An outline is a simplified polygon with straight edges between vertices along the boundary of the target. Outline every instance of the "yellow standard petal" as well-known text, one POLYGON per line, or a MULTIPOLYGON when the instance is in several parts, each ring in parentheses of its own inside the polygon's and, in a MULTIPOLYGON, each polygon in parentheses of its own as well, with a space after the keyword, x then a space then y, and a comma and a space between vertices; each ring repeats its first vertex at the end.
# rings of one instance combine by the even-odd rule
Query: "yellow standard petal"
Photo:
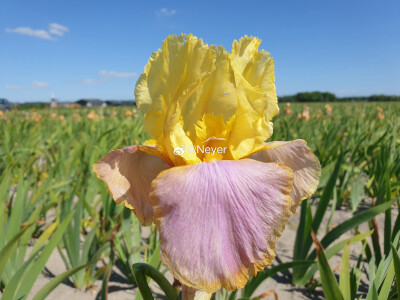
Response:
POLYGON ((139 108, 145 112, 145 129, 153 138, 154 145, 163 150, 175 166, 208 161, 243 158, 258 150, 261 145, 272 133, 271 119, 278 111, 274 83, 273 62, 268 52, 257 50, 261 40, 246 37, 234 42, 232 53, 227 53, 222 47, 210 46, 193 36, 184 34, 177 36, 169 36, 163 43, 162 48, 153 54, 138 81, 135 90, 135 95, 139 108), (198 147, 212 147, 212 155, 197 151, 198 147), (225 154, 217 153, 220 146, 225 154), (196 151, 186 151, 193 148, 196 151))
POLYGON ((274 63, 268 52, 262 50, 258 53, 258 48, 261 42, 258 38, 245 36, 238 41, 234 41, 230 58, 238 96, 238 107, 235 120, 230 138, 230 147, 234 158, 238 159, 248 155, 260 146, 262 142, 269 138, 272 134, 272 126, 271 119, 279 112, 274 81, 274 63))

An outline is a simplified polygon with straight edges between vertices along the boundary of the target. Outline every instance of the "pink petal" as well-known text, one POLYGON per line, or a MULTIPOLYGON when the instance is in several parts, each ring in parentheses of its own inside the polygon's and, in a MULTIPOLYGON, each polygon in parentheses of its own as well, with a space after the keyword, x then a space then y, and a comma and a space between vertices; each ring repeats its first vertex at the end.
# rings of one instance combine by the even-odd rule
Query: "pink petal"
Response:
POLYGON ((283 142, 279 141, 268 143, 264 143, 264 150, 251 155, 250 158, 263 162, 278 162, 287 166, 293 170, 294 178, 293 189, 291 193, 293 199, 291 211, 295 213, 300 202, 313 194, 317 188, 321 174, 321 167, 318 159, 307 146, 306 142, 303 140, 295 140, 288 142, 283 142))
POLYGON ((176 167, 161 173, 153 182, 150 196, 154 210, 154 220, 160 232, 162 253, 161 259, 175 277, 185 285, 211 293, 222 287, 231 290, 244 287, 250 276, 254 276, 258 271, 271 264, 275 256, 274 249, 277 240, 281 233, 290 214, 291 200, 290 193, 292 186, 293 176, 290 169, 277 163, 264 163, 249 159, 237 161, 226 160, 210 163, 201 163, 176 167))
POLYGON ((153 211, 149 196, 151 184, 152 180, 162 171, 171 167, 165 161, 158 156, 154 156, 141 151, 144 146, 138 146, 134 145, 123 149, 119 149, 111 152, 101 159, 93 166, 93 170, 96 172, 98 177, 106 183, 113 198, 118 204, 123 204, 134 212, 143 225, 149 225, 152 223, 153 211))

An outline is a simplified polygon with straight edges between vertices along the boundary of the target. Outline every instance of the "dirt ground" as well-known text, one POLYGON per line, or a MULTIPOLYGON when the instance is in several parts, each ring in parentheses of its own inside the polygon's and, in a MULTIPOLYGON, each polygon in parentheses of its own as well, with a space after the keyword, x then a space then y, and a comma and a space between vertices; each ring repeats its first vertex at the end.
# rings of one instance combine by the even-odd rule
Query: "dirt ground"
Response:
MULTIPOLYGON (((297 287, 291 284, 290 271, 277 274, 265 280, 261 286, 256 291, 253 295, 254 297, 271 290, 277 293, 279 300, 308 299, 324 299, 321 288, 311 291, 301 287, 297 287)), ((88 300, 91 299, 100 299, 101 283, 100 279, 95 284, 93 288, 89 290, 78 290, 68 281, 61 284, 49 295, 47 299, 67 300, 76 299, 88 300)), ((297 226, 299 219, 300 212, 298 211, 289 221, 282 235, 277 244, 276 250, 277 256, 274 264, 291 261, 297 226)), ((133 300, 138 288, 127 283, 122 275, 116 267, 109 281, 109 292, 108 299, 113 300, 133 300)), ((48 262, 44 271, 36 283, 31 293, 30 299, 50 280, 55 276, 62 273, 66 270, 63 262, 57 251, 54 251, 48 262)), ((353 213, 348 209, 342 209, 335 212, 332 225, 335 226, 352 217, 353 213)), ((352 245, 350 256, 354 263, 357 259, 361 244, 352 245)), ((152 283, 151 285, 155 299, 166 299, 156 284, 152 283)), ((341 253, 329 259, 330 264, 333 269, 340 266, 341 258, 341 253)), ((328 212, 319 232, 318 236, 321 240, 326 231, 326 224, 330 214, 328 212)), ((363 224, 359 229, 362 232, 369 231, 367 224, 363 224)), ((377 219, 378 226, 383 223, 383 213, 377 219)), ((352 236, 352 232, 349 232, 339 240, 352 236)), ((169 272, 166 277, 172 282, 174 280, 169 272)), ((379 229, 381 238, 383 235, 382 225, 379 229)), ((393 221, 396 217, 398 212, 393 212, 393 221)), ((370 206, 366 204, 360 209, 366 209, 370 206)), ((273 295, 265 299, 274 299, 273 295)), ((335 274, 339 274, 339 269, 335 274)), ((317 272, 316 277, 320 277, 317 272)))

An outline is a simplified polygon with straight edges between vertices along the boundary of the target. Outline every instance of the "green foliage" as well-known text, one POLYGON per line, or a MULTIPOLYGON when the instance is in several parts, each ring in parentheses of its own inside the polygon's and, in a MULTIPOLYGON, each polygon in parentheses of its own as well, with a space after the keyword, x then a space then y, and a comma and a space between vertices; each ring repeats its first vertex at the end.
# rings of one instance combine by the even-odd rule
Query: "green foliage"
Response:
MULTIPOLYGON (((132 107, 95 109, 89 118, 89 109, 44 109, 7 111, 0 119, 0 129, 3 135, 0 139, 0 284, 4 299, 27 298, 42 299, 67 278, 78 288, 91 288, 97 280, 102 280, 101 298, 106 299, 112 274, 117 269, 126 282, 133 286, 138 284, 133 264, 146 263, 162 274, 167 270, 161 264, 159 253, 160 245, 155 225, 144 230, 132 212, 112 201, 106 186, 92 171, 92 165, 109 151, 142 142, 149 138, 144 132, 142 115, 125 113, 132 107), (35 295, 30 295, 32 287, 53 253, 60 255, 66 268, 35 295)), ((383 113, 378 119, 377 104, 364 102, 340 104, 330 102, 331 112, 320 101, 336 102, 343 100, 328 93, 311 92, 285 98, 291 102, 303 102, 291 105, 291 114, 280 113, 274 120, 274 133, 270 140, 283 140, 304 139, 321 161, 322 175, 318 189, 311 199, 304 200, 299 208, 300 222, 297 229, 292 261, 270 266, 249 281, 244 289, 234 292, 220 291, 213 295, 214 299, 256 299, 256 291, 265 280, 279 272, 292 270, 292 282, 302 287, 313 280, 335 298, 339 289, 343 299, 355 299, 361 296, 370 299, 396 298, 398 292, 399 256, 392 247, 398 250, 398 238, 400 230, 399 203, 400 146, 398 116, 400 112, 400 105, 393 103, 379 103, 383 113), (329 259, 344 250, 338 284, 329 265, 329 259), (338 225, 334 223, 337 208, 352 210, 355 215, 338 225), (318 255, 312 241, 311 231, 321 237, 322 252, 318 255), (362 250, 354 266, 349 253, 356 243, 362 250), (364 293, 359 288, 367 269, 369 291, 364 293), (311 119, 297 118, 308 106, 311 119), (383 230, 383 235, 377 236, 375 229, 383 230), (367 223, 371 229, 360 228, 367 223)), ((367 101, 395 101, 395 98, 371 97, 367 101)), ((148 284, 152 277, 139 279, 148 284)), ((136 299, 142 299, 141 293, 136 293, 136 299)), ((364 99, 346 99, 350 101, 364 99)))
MULTIPOLYGON (((360 255, 356 266, 351 268, 349 258, 350 244, 347 244, 342 257, 341 269, 339 280, 339 286, 322 247, 314 235, 314 241, 317 248, 317 260, 321 278, 322 286, 326 299, 354 299, 358 298, 356 295, 360 286, 360 268, 363 252, 360 255)), ((380 300, 397 299, 396 294, 400 293, 398 281, 400 272, 399 246, 394 246, 394 244, 398 245, 400 233, 395 238, 387 257, 379 262, 377 270, 372 258, 369 264, 368 269, 368 276, 370 280, 370 284, 368 292, 365 296, 365 300, 371 300, 376 299, 380 300), (393 284, 396 280, 396 285, 393 284)))

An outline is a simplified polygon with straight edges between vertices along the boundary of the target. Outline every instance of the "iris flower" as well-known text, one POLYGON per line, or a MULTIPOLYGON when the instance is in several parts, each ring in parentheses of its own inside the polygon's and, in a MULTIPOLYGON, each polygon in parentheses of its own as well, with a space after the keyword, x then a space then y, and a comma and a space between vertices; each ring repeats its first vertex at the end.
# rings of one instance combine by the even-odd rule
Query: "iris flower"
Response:
POLYGON ((138 107, 145 113, 144 128, 153 138, 140 145, 135 145, 111 152, 94 165, 94 172, 106 183, 113 198, 118 204, 123 204, 134 212, 143 225, 156 224, 161 240, 161 259, 176 279, 191 289, 212 293, 222 287, 228 290, 243 288, 248 280, 271 263, 275 257, 274 249, 288 219, 296 210, 300 202, 313 194, 317 187, 321 171, 319 161, 303 140, 265 142, 272 134, 273 126, 270 120, 279 112, 274 81, 274 63, 269 53, 258 49, 261 41, 257 38, 246 36, 234 42, 230 54, 220 46, 209 45, 192 35, 167 36, 158 52, 153 53, 135 86, 135 96, 138 107))

